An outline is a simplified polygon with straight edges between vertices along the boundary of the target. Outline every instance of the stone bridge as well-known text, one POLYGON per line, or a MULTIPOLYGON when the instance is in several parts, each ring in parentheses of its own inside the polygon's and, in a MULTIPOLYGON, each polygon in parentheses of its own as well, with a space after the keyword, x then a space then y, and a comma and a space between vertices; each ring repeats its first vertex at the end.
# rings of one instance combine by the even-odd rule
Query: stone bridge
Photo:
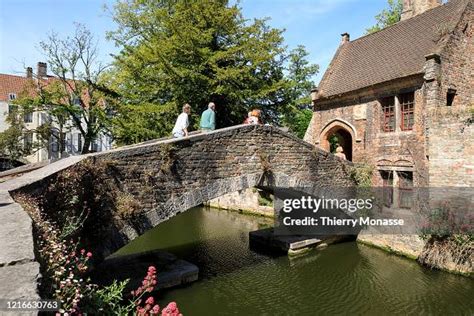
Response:
POLYGON ((61 222, 68 213, 77 216, 86 208, 89 215, 81 232, 81 239, 97 258, 105 258, 141 234, 172 217, 202 203, 225 194, 256 186, 264 188, 305 186, 328 187, 353 185, 350 175, 351 164, 313 146, 277 128, 266 126, 240 125, 208 133, 196 134, 184 139, 163 139, 119 148, 111 151, 67 158, 0 184, 0 210, 2 218, 0 225, 0 297, 31 297, 33 289, 21 294, 18 289, 7 295, 5 286, 9 275, 22 273, 25 284, 33 280, 39 269, 34 254, 34 239, 31 220, 24 209, 26 205, 15 202, 22 196, 34 197, 51 220, 61 222))

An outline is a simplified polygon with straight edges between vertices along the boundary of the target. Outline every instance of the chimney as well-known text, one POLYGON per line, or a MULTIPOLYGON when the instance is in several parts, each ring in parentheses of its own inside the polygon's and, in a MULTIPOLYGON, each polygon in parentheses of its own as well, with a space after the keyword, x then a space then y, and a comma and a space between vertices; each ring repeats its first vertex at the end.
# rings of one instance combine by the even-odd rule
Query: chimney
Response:
POLYGON ((47 64, 43 62, 38 62, 37 67, 37 74, 38 78, 46 77, 47 75, 47 64))
POLYGON ((341 45, 350 41, 350 34, 346 32, 346 33, 341 34, 341 45))
POLYGON ((32 79, 33 77, 33 71, 32 67, 27 67, 26 70, 26 78, 32 79))
POLYGON ((316 101, 318 97, 318 87, 314 87, 311 91, 311 99, 312 101, 316 101))
POLYGON ((408 19, 424 12, 428 10, 436 7, 442 4, 442 0, 404 0, 403 3, 403 10, 401 15, 401 19, 402 21, 408 19))

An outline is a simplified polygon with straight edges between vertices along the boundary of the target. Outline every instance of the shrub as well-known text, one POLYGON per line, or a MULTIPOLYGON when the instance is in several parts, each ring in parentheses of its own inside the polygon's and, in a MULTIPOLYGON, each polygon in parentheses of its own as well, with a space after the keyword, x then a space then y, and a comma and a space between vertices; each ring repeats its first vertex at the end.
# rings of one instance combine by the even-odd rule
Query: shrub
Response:
POLYGON ((373 167, 370 165, 366 163, 362 163, 354 166, 351 170, 350 177, 356 182, 357 186, 362 187, 369 187, 372 185, 372 181, 373 167))
MULTIPOLYGON (((92 257, 92 253, 80 248, 80 241, 71 238, 71 234, 67 233, 71 228, 79 229, 86 218, 70 219, 68 225, 63 225, 62 230, 53 222, 49 221, 35 199, 22 195, 18 195, 14 198, 22 205, 32 218, 36 237, 36 246, 39 256, 43 276, 41 286, 41 296, 61 301, 61 308, 60 313, 71 315, 81 315, 85 313, 107 315, 159 315, 160 308, 150 294, 157 284, 155 267, 149 267, 147 274, 138 289, 132 292, 132 299, 124 300, 124 290, 129 280, 120 282, 114 281, 111 285, 103 287, 93 283, 87 275, 89 267, 89 262, 92 257)), ((161 316, 181 316, 176 303, 170 302, 161 312, 161 316)))

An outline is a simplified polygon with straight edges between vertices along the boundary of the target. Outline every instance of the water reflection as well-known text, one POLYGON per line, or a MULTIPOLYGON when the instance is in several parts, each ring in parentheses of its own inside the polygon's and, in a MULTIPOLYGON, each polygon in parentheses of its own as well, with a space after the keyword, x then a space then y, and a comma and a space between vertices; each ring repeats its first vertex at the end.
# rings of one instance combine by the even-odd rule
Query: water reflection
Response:
POLYGON ((422 267, 413 261, 353 242, 329 246, 326 250, 314 252, 307 256, 294 259, 283 257, 273 258, 250 251, 248 247, 248 232, 273 222, 262 218, 209 209, 197 208, 188 211, 163 224, 139 238, 120 251, 123 254, 158 249, 169 251, 199 266, 201 280, 188 286, 171 290, 163 290, 160 294, 160 301, 165 302, 176 300, 184 315, 290 315, 338 314, 419 315, 473 315, 474 280, 438 271, 433 271, 422 267))

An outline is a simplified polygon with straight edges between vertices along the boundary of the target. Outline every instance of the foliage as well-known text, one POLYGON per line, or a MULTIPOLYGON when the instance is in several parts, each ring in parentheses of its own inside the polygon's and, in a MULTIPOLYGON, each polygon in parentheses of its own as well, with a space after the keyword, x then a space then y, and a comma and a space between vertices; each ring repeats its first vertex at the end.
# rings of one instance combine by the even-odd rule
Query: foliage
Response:
POLYGON ((272 170, 272 166, 270 160, 270 158, 268 154, 261 151, 260 152, 259 150, 258 155, 260 159, 261 166, 264 173, 271 172, 272 170))
POLYGON ((267 192, 262 191, 258 191, 258 204, 262 206, 273 207, 273 199, 271 194, 267 192))
POLYGON ((428 238, 422 251, 418 258, 419 262, 427 266, 446 270, 468 276, 473 276, 474 263, 473 259, 474 240, 472 236, 462 234, 460 235, 448 235, 441 238, 432 236, 428 238))
POLYGON ((463 218, 459 215, 459 211, 454 210, 446 203, 434 209, 430 212, 422 226, 420 237, 426 240, 433 238, 441 239, 449 236, 451 238, 456 242, 463 243, 474 242, 474 216, 467 218, 463 218))
MULTIPOLYGON (((129 280, 119 282, 115 281, 110 285, 97 290, 90 296, 89 306, 87 308, 90 313, 94 314, 98 312, 102 315, 135 315, 144 316, 159 315, 160 311, 159 305, 155 303, 155 298, 149 294, 154 290, 157 283, 156 274, 156 269, 153 265, 148 268, 147 274, 144 278, 140 287, 131 292, 132 298, 124 302, 123 296, 125 288, 129 280)), ((170 302, 161 312, 161 316, 178 316, 182 315, 179 311, 176 302, 170 302)))
POLYGON ((330 145, 330 151, 331 153, 335 153, 337 148, 339 145, 340 144, 338 136, 335 134, 334 134, 330 136, 328 140, 330 145))
POLYGON ((304 47, 300 45, 289 53, 289 64, 287 70, 285 93, 287 93, 285 107, 281 110, 283 114, 283 123, 291 129, 299 138, 303 138, 311 120, 313 112, 312 110, 310 92, 314 85, 310 79, 318 73, 319 65, 312 65, 305 59, 308 55, 304 47))
POLYGON ((78 242, 71 239, 63 239, 61 230, 53 223, 47 219, 45 215, 37 205, 37 201, 25 196, 20 196, 16 199, 24 205, 32 219, 37 238, 37 246, 43 274, 42 291, 51 297, 61 302, 61 313, 67 312, 76 315, 81 313, 81 309, 80 305, 83 298, 91 293, 94 287, 85 276, 88 266, 88 261, 93 255, 82 248, 79 252, 78 242))
POLYGON ((297 125, 299 116, 293 124, 291 117, 301 109, 297 106, 309 103, 301 97, 308 94, 311 86, 309 79, 317 70, 317 66, 309 65, 304 58, 308 55, 301 46, 289 54, 283 43, 282 31, 269 27, 266 20, 258 19, 251 21, 244 19, 240 8, 223 0, 190 1, 180 0, 151 1, 121 0, 113 7, 112 14, 118 28, 107 35, 123 50, 116 56, 115 67, 108 75, 111 88, 120 93, 122 106, 118 113, 119 121, 115 133, 120 143, 130 143, 168 135, 183 103, 190 103, 193 107, 192 121, 197 125, 197 117, 207 106, 209 100, 217 104, 217 127, 224 127, 241 123, 251 108, 262 109, 264 122, 281 124, 287 122, 290 126, 297 125), (281 115, 286 111, 290 114, 286 118, 281 115))
POLYGON ((122 218, 126 219, 132 217, 137 211, 141 210, 142 205, 141 204, 133 195, 129 193, 122 192, 118 194, 117 193, 115 199, 116 205, 115 206, 117 214, 122 218))
POLYGON ((7 157, 12 160, 17 160, 20 158, 28 156, 32 153, 33 146, 24 146, 25 128, 24 124, 19 114, 15 114, 9 113, 7 120, 9 127, 4 131, 0 133, 0 155, 3 157, 7 157))
POLYGON ((99 313, 102 315, 127 315, 134 309, 127 305, 123 305, 123 295, 125 288, 129 281, 128 279, 120 282, 116 280, 111 284, 102 288, 96 289, 92 295, 87 299, 89 300, 85 305, 85 310, 90 312, 92 314, 99 313))
POLYGON ((159 154, 161 161, 160 167, 160 171, 164 173, 164 174, 168 174, 172 172, 175 164, 176 158, 176 147, 172 144, 167 143, 169 144, 164 144, 160 147, 159 154))
POLYGON ((175 117, 175 112, 176 108, 174 105, 166 104, 159 106, 147 103, 133 105, 127 104, 117 106, 117 114, 112 118, 112 124, 113 134, 118 145, 131 144, 140 142, 146 140, 155 139, 170 135, 172 130, 175 117))
MULTIPOLYGON (((310 109, 299 109, 301 110, 296 110, 293 112, 294 116, 287 119, 285 125, 289 126, 290 130, 294 132, 296 136, 302 139, 303 139, 304 136, 309 125, 313 115, 313 111, 310 109)), ((285 115, 289 116, 289 114, 285 115)))
POLYGON ((59 80, 45 80, 41 78, 35 78, 38 80, 30 80, 24 87, 18 98, 13 102, 18 113, 18 117, 23 117, 28 113, 42 113, 47 120, 42 119, 41 125, 37 126, 36 129, 28 129, 24 128, 23 135, 28 132, 35 133, 38 143, 34 145, 37 149, 46 147, 51 139, 58 144, 58 151, 61 156, 66 152, 66 133, 70 132, 74 126, 69 117, 68 106, 65 102, 64 89, 59 80))
MULTIPOLYGON (((80 248, 80 243, 72 238, 51 221, 48 216, 38 205, 38 201, 20 193, 15 197, 25 208, 32 218, 37 238, 37 247, 41 264, 43 277, 42 288, 43 295, 62 302, 60 313, 72 315, 92 314, 111 315, 159 315, 160 309, 153 297, 148 295, 154 290, 157 283, 155 267, 150 266, 141 286, 131 293, 133 298, 129 300, 124 299, 124 290, 129 280, 120 282, 115 281, 110 285, 102 287, 94 283, 86 276, 89 269, 89 263, 92 253, 80 248)), ((161 316, 177 316, 181 315, 175 302, 170 302, 161 312, 161 316)))
POLYGON ((103 85, 101 77, 106 67, 97 61, 98 51, 96 42, 90 31, 80 24, 76 24, 76 29, 74 35, 62 38, 56 33, 51 33, 46 40, 40 42, 40 46, 47 59, 55 78, 46 80, 42 77, 38 77, 36 89, 39 95, 34 97, 39 105, 44 105, 43 110, 56 121, 56 127, 69 123, 80 132, 84 140, 81 151, 83 153, 87 153, 91 144, 102 132, 106 132, 110 127, 109 116, 115 103, 115 94, 103 85))
POLYGON ((369 187, 372 185, 372 181, 373 167, 370 165, 366 163, 361 163, 354 166, 351 171, 351 177, 356 183, 359 187, 369 187))
POLYGON ((366 30, 366 34, 370 34, 381 30, 400 21, 403 8, 403 0, 388 0, 388 8, 384 9, 378 14, 374 17, 378 22, 373 26, 367 29, 366 30))

